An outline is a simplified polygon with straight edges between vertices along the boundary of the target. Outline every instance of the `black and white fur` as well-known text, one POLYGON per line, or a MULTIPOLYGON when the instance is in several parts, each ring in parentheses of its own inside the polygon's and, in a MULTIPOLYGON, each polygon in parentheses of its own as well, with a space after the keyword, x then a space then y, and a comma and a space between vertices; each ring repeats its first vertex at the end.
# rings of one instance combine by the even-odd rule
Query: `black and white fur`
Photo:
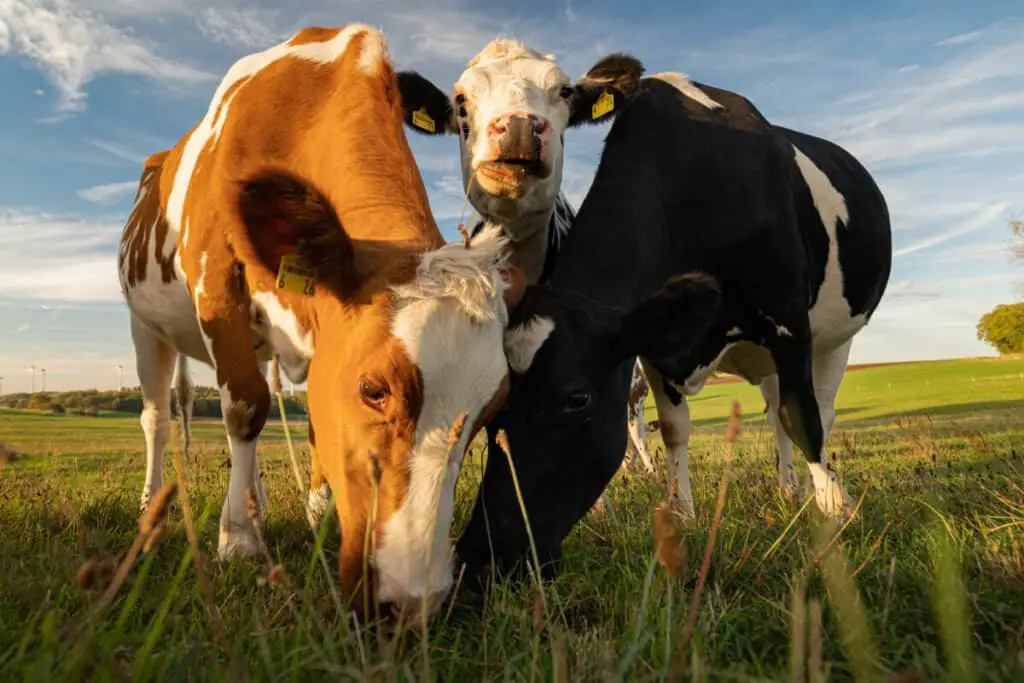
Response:
MULTIPOLYGON (((596 500, 621 460, 626 424, 613 413, 628 392, 630 359, 640 356, 652 387, 681 512, 694 515, 686 458, 690 421, 685 396, 696 393, 715 369, 736 374, 761 387, 779 447, 779 481, 785 489, 793 486, 792 446, 795 442, 808 459, 818 505, 828 515, 844 515, 851 501, 830 466, 825 446, 834 422, 834 402, 855 334, 868 323, 884 292, 891 268, 891 232, 887 204, 869 173, 848 152, 825 140, 773 125, 746 98, 672 73, 646 78, 611 127, 595 178, 547 286, 530 286, 506 333, 507 357, 529 360, 515 369, 504 425, 516 460, 518 478, 542 559, 558 559, 562 539, 596 500)), ((502 476, 489 468, 481 496, 488 496, 489 542, 471 526, 459 548, 489 543, 503 563, 519 563, 528 549, 521 521, 512 513, 519 503, 504 496, 502 476)))

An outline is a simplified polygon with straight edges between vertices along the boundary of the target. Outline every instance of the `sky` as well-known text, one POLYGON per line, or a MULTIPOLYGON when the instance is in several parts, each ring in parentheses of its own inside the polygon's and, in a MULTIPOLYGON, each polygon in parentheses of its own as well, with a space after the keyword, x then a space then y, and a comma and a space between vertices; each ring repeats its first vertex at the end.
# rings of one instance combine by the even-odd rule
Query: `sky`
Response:
MULTIPOLYGON (((471 57, 495 36, 516 37, 555 58, 574 79, 606 53, 626 50, 641 59, 649 72, 676 71, 747 96, 772 122, 830 139, 852 152, 873 173, 888 201, 894 228, 894 266, 887 293, 872 322, 854 341, 851 363, 993 355, 974 335, 977 319, 996 304, 1018 300, 1022 268, 1009 259, 1010 222, 1024 213, 1024 1, 864 0, 860 2, 673 0, 626 4, 597 0, 524 0, 494 4, 460 0, 296 0, 286 3, 234 0, 0 0, 0 347, 1 392, 28 391, 32 376, 27 367, 46 368, 47 389, 115 388, 120 365, 126 386, 137 383, 127 315, 116 276, 117 244, 146 155, 172 147, 203 115, 219 80, 236 59, 284 40, 303 27, 365 22, 383 29, 397 68, 415 68, 447 91, 471 57)), ((437 219, 446 237, 454 240, 462 206, 456 138, 434 139, 408 133, 437 219)), ((564 190, 577 208, 587 193, 608 124, 567 133, 564 190)), ((212 385, 212 372, 193 363, 195 380, 212 385)))

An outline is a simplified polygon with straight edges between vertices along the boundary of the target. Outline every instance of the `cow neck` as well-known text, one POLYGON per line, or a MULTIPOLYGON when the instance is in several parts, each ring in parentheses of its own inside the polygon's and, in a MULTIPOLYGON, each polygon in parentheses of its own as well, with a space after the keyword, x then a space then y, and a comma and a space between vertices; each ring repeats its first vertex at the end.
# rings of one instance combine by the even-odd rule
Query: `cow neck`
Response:
POLYGON ((533 284, 544 281, 550 276, 556 251, 553 238, 557 235, 554 224, 555 211, 553 205, 548 211, 529 214, 513 220, 492 216, 484 216, 484 220, 477 223, 473 231, 474 236, 482 230, 485 224, 500 226, 511 242, 509 262, 518 269, 522 270, 528 283, 533 284))
POLYGON ((633 164, 633 168, 612 165, 614 172, 600 168, 558 255, 558 261, 550 280, 550 287, 561 294, 622 312, 633 309, 672 274, 669 223, 653 170, 633 164))

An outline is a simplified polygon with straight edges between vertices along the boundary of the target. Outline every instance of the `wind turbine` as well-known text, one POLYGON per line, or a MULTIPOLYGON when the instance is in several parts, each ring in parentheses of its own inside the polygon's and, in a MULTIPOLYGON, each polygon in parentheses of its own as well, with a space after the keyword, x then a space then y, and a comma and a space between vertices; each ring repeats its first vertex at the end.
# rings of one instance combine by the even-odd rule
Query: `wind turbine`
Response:
POLYGON ((42 392, 45 393, 46 391, 46 369, 41 367, 41 376, 42 392))
POLYGON ((34 394, 35 392, 35 376, 36 368, 34 365, 29 367, 25 369, 31 372, 31 393, 34 394))
POLYGON ((123 391, 123 369, 122 365, 116 365, 115 368, 117 372, 117 386, 118 392, 123 391))

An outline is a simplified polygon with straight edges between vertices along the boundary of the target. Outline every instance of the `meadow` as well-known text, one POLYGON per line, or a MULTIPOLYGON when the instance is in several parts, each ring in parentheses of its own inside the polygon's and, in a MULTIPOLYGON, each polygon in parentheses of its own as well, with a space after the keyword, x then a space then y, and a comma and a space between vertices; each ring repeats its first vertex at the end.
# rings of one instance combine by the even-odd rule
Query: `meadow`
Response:
MULTIPOLYGON (((609 488, 610 505, 587 516, 567 539, 560 577, 551 583, 496 584, 483 597, 459 587, 425 629, 418 622, 389 635, 374 624, 355 624, 335 594, 337 531, 325 527, 318 538, 307 528, 279 421, 270 421, 261 443, 261 466, 272 509, 262 529, 268 552, 263 560, 223 565, 216 561, 217 522, 228 475, 225 436, 216 421, 195 425, 190 461, 184 463, 186 488, 199 535, 202 576, 191 559, 180 495, 159 544, 139 556, 116 594, 103 599, 113 566, 129 551, 138 533, 137 504, 145 466, 143 437, 135 416, 80 417, 0 410, 0 440, 21 454, 0 469, 0 681, 232 680, 287 681, 323 680, 568 681, 586 680, 875 681, 1024 681, 1024 359, 980 359, 892 365, 851 370, 840 388, 836 429, 829 444, 839 473, 859 508, 843 527, 822 518, 814 504, 782 499, 777 490, 773 445, 758 390, 743 383, 716 383, 692 400, 691 472, 698 519, 655 544, 651 515, 665 494, 664 461, 658 431, 649 436, 658 472, 619 472, 609 488), (728 449, 725 426, 734 399, 742 406, 742 433, 728 449)), ((456 529, 467 519, 483 463, 478 440, 460 476, 456 529)), ((308 467, 302 424, 291 426, 303 468, 308 467)), ((165 481, 175 480, 173 452, 165 460, 165 481)), ((806 468, 799 459, 796 468, 806 484, 806 468)))

